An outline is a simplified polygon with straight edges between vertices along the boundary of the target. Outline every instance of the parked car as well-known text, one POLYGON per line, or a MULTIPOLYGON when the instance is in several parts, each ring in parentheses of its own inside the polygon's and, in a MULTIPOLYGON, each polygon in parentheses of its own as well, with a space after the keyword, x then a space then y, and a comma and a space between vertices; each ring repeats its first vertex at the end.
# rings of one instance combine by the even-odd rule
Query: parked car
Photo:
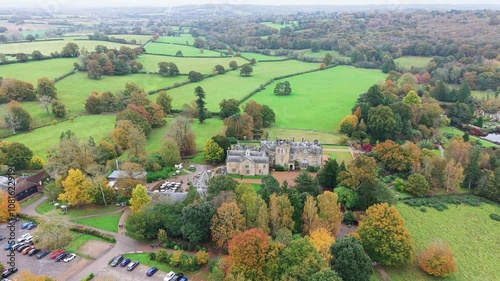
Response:
POLYGON ((19 243, 14 244, 11 248, 11 251, 13 251, 26 244, 27 243, 21 242, 19 243))
POLYGON ((10 222, 7 223, 11 224, 14 224, 18 222, 20 220, 17 216, 16 218, 14 218, 8 221, 10 222))
POLYGON ((154 267, 150 268, 146 273, 146 274, 149 278, 150 277, 155 274, 158 270, 158 268, 154 267))
POLYGON ((168 273, 167 274, 164 278, 164 281, 169 281, 175 276, 175 272, 172 271, 168 273))
POLYGON ((68 262, 69 262, 75 258, 76 256, 76 254, 72 253, 67 256, 65 257, 63 261, 67 263, 68 262))
POLYGON ((14 246, 16 243, 13 241, 12 241, 8 243, 7 244, 4 248, 4 250, 10 250, 12 246, 14 246))
POLYGON ((179 281, 188 281, 188 278, 185 276, 184 276, 180 278, 179 281))
POLYGON ((18 271, 18 268, 14 267, 6 269, 2 273, 2 278, 6 278, 18 271))
POLYGON ((124 267, 128 265, 131 261, 131 260, 127 258, 125 259, 120 263, 121 267, 124 267))
POLYGON ((24 234, 19 238, 17 240, 18 242, 22 242, 30 238, 32 238, 31 234, 30 233, 26 233, 24 234))
POLYGON ((50 257, 52 259, 54 259, 59 255, 65 251, 62 250, 58 250, 54 252, 53 252, 50 257))
POLYGON ((123 260, 123 256, 120 255, 116 257, 115 258, 111 263, 111 266, 114 267, 115 267, 123 260))
POLYGON ((69 254, 68 252, 64 252, 60 254, 55 258, 56 263, 57 262, 59 262, 68 256, 69 254))
POLYGON ((178 273, 174 275, 170 281, 178 281, 183 277, 184 277, 183 273, 178 273))
POLYGON ((127 270, 129 271, 132 271, 134 268, 138 266, 140 262, 138 261, 133 261, 127 266, 127 270))
POLYGON ((51 251, 49 250, 45 250, 37 254, 37 259, 41 259, 49 254, 50 254, 51 251))
POLYGON ((28 245, 30 244, 26 244, 24 245, 23 245, 17 248, 16 250, 21 253, 23 250, 31 246, 28 245))
POLYGON ((29 225, 26 229, 30 230, 35 228, 36 227, 38 226, 34 223, 33 223, 29 225))
POLYGON ((21 253, 24 255, 27 255, 29 251, 30 251, 36 247, 33 246, 29 246, 23 250, 22 251, 21 253))
POLYGON ((32 250, 27 253, 29 254, 27 255, 32 256, 40 252, 40 249, 36 248, 33 248, 32 250))
POLYGON ((6 237, 4 235, 0 235, 0 241, 4 240, 6 237))
POLYGON ((26 229, 29 225, 33 223, 34 222, 25 222, 27 223, 23 223, 21 226, 21 229, 26 229))

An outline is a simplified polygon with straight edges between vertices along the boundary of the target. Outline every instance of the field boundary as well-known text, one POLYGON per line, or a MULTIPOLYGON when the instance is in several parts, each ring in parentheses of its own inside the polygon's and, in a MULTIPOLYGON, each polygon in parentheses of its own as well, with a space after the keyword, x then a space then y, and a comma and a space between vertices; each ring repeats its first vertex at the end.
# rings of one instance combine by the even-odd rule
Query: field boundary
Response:
POLYGON ((153 53, 147 51, 143 53, 145 54, 161 56, 171 57, 182 58, 220 58, 231 57, 233 56, 223 55, 223 53, 219 53, 222 55, 220 56, 183 56, 169 55, 165 54, 153 53))

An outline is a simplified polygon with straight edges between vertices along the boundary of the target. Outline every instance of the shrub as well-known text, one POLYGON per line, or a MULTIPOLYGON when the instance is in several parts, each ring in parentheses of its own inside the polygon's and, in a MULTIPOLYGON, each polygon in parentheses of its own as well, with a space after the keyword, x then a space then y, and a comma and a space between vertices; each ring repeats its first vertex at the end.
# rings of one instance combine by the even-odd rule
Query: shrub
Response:
POLYGON ((149 258, 152 260, 156 260, 156 253, 152 252, 149 254, 149 258))
POLYGON ((82 281, 86 281, 90 280, 95 276, 93 275, 95 274, 91 273, 88 275, 83 279, 82 280, 82 281))
POLYGON ((319 167, 313 166, 308 166, 307 169, 308 172, 317 172, 319 169, 319 167))
POLYGON ((156 253, 155 259, 160 262, 167 263, 168 265, 170 257, 169 253, 165 250, 163 249, 159 249, 156 253))
POLYGON ((422 212, 426 212, 427 211, 426 208, 422 207, 423 208, 420 208, 421 213, 422 212))
POLYGON ((500 221, 500 215, 496 214, 490 214, 490 218, 497 221, 500 221))
POLYGON ((274 167, 274 170, 277 171, 285 171, 285 170, 284 166, 276 164, 274 167))
POLYGON ((206 264, 209 260, 210 256, 209 255, 206 251, 200 250, 202 251, 198 251, 195 256, 196 260, 196 262, 199 264, 197 265, 202 265, 206 264))
POLYGON ((179 266, 180 263, 183 255, 183 251, 179 250, 177 250, 173 252, 170 258, 170 265, 174 266, 175 267, 179 266))
POLYGON ((70 226, 70 230, 81 233, 88 234, 94 236, 99 237, 110 242, 115 243, 116 241, 113 235, 105 234, 97 230, 89 228, 84 227, 80 225, 75 225, 71 227, 70 226))
POLYGON ((348 225, 352 225, 352 223, 353 223, 355 219, 354 215, 352 211, 348 211, 344 213, 343 221, 348 225))
POLYGON ((424 250, 420 256, 418 261, 421 268, 426 272, 431 275, 442 277, 448 276, 450 274, 456 271, 456 264, 453 257, 453 254, 450 248, 447 244, 439 243, 430 245, 428 249, 424 250))

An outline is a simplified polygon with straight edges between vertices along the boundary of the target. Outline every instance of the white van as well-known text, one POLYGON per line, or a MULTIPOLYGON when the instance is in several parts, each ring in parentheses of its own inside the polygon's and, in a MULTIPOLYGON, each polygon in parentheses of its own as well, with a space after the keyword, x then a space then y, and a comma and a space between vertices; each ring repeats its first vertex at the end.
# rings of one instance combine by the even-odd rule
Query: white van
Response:
POLYGON ((27 240, 33 237, 31 235, 30 233, 25 233, 27 234, 23 234, 20 238, 19 237, 17 241, 20 242, 27 240))

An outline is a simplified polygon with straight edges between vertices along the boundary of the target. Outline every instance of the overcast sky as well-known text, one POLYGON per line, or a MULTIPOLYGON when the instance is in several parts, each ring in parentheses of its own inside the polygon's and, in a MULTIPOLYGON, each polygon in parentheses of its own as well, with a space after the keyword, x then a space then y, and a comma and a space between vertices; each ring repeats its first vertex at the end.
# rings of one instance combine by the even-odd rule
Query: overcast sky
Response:
POLYGON ((0 8, 5 7, 31 7, 58 6, 62 7, 87 6, 93 7, 106 6, 173 6, 191 4, 220 3, 235 4, 252 4, 275 5, 312 5, 316 4, 339 5, 361 5, 372 4, 395 5, 418 4, 472 4, 476 5, 485 4, 498 4, 499 0, 481 0, 477 1, 465 0, 141 0, 61 0, 0 0, 0 8))

